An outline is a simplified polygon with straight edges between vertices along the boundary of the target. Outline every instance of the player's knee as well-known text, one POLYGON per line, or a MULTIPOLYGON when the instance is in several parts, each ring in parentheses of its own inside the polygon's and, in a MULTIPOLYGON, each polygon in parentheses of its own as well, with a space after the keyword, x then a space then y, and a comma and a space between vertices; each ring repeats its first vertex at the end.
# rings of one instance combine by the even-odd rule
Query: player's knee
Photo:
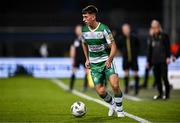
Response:
POLYGON ((114 92, 118 92, 119 90, 119 86, 120 85, 116 84, 112 86, 112 88, 114 92))
POLYGON ((116 74, 110 76, 110 81, 114 83, 118 83, 119 79, 118 75, 116 74))
POLYGON ((99 96, 100 95, 101 96, 105 94, 105 88, 102 87, 97 89, 96 90, 99 96))

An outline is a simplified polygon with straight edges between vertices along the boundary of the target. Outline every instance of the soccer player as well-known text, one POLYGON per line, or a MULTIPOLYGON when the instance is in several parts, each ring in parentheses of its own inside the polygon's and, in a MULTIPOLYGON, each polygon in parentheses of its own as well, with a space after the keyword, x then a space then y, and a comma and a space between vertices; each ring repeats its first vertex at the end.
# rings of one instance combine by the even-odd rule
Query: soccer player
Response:
MULTIPOLYGON (((81 65, 85 66, 84 65, 85 61, 84 53, 83 55, 83 50, 81 44, 82 43, 81 40, 82 31, 80 30, 82 30, 82 26, 81 25, 77 25, 75 28, 75 33, 77 37, 74 41, 70 48, 70 55, 72 59, 72 74, 70 80, 69 90, 70 92, 72 91, 74 87, 74 83, 76 78, 75 74, 77 70, 80 66, 81 65)), ((86 73, 85 74, 84 80, 83 91, 86 91, 87 89, 87 71, 85 70, 86 73)))
POLYGON ((102 23, 97 21, 96 18, 96 14, 98 13, 98 9, 94 6, 92 5, 88 5, 90 6, 85 7, 82 11, 83 20, 86 25, 84 26, 82 30, 83 34, 83 42, 82 44, 86 60, 85 64, 86 68, 90 68, 92 77, 95 87, 95 89, 99 96, 105 101, 110 104, 108 115, 108 116, 112 116, 116 112, 118 117, 123 117, 125 116, 123 111, 122 102, 122 93, 119 87, 119 80, 118 76, 115 71, 115 67, 113 61, 116 51, 116 45, 114 39, 110 30, 107 26, 102 23), (110 82, 111 86, 114 93, 114 98, 106 91, 105 86, 105 81, 107 77, 110 82))

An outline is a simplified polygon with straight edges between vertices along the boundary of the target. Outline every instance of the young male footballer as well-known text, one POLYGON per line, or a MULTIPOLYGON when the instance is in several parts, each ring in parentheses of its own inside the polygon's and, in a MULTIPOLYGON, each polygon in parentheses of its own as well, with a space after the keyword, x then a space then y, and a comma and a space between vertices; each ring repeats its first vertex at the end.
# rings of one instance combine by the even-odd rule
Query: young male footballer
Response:
POLYGON ((85 7, 82 11, 83 20, 86 25, 82 28, 82 42, 83 50, 86 58, 85 67, 91 69, 91 73, 92 77, 95 87, 96 91, 101 98, 105 101, 110 104, 108 115, 108 116, 112 116, 116 112, 118 117, 124 117, 125 115, 123 111, 122 102, 122 93, 119 87, 119 79, 117 74, 115 71, 115 67, 113 61, 113 59, 116 53, 116 45, 114 39, 110 30, 107 26, 102 23, 97 21, 96 18, 96 14, 98 13, 98 9, 94 6, 92 5, 88 5, 90 6, 85 7), (106 79, 110 80, 110 84, 114 93, 113 97, 106 91, 105 84, 106 79))

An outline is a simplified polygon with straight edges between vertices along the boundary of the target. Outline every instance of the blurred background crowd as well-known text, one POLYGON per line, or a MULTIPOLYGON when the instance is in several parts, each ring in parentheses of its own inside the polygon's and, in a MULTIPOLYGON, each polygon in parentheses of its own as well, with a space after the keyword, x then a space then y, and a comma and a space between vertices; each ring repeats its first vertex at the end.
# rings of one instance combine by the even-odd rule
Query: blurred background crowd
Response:
POLYGON ((147 54, 147 40, 148 32, 152 19, 158 19, 162 26, 164 31, 169 34, 171 43, 179 43, 180 38, 178 34, 180 33, 180 24, 178 23, 180 20, 180 16, 177 15, 180 13, 180 2, 177 0, 133 0, 123 0, 119 1, 115 0, 108 1, 98 0, 76 0, 72 1, 68 0, 52 0, 50 1, 46 0, 42 1, 38 0, 19 0, 17 1, 7 0, 5 1, 1 1, 0 8, 0 57, 38 57, 42 55, 42 48, 48 49, 48 53, 43 53, 45 56, 54 57, 58 57, 69 56, 69 47, 72 43, 75 37, 74 30, 75 25, 82 24, 82 19, 81 12, 82 8, 87 5, 92 4, 96 5, 99 10, 98 19, 107 25, 116 32, 118 37, 121 33, 121 27, 124 22, 131 24, 132 32, 138 37, 140 42, 140 46, 139 55, 144 56, 147 54))

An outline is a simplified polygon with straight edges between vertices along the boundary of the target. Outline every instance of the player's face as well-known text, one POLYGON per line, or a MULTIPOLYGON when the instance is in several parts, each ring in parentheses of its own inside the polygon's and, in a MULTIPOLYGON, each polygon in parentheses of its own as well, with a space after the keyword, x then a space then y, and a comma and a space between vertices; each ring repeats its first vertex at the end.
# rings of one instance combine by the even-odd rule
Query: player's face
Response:
POLYGON ((129 36, 130 34, 130 29, 129 25, 123 25, 122 30, 122 31, 125 36, 129 36))
POLYGON ((93 22, 95 19, 95 15, 94 14, 90 14, 89 13, 81 15, 83 16, 83 22, 88 25, 90 26, 93 22))

